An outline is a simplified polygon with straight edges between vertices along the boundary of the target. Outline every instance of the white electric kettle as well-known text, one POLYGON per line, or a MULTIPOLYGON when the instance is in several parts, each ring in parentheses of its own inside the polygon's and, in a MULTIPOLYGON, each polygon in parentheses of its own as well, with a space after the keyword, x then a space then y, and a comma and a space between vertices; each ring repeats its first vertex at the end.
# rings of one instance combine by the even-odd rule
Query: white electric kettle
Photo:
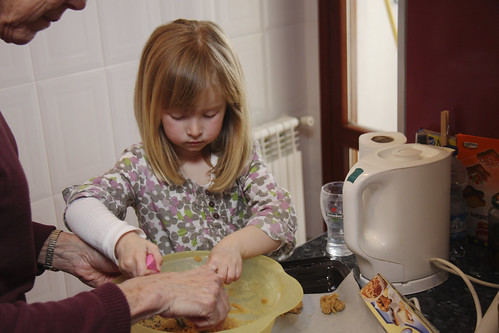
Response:
POLYGON ((361 276, 367 282, 379 272, 403 294, 414 293, 429 289, 445 281, 449 277, 447 273, 438 269, 429 260, 432 256, 448 260, 449 254, 449 233, 451 149, 418 144, 402 144, 380 149, 365 156, 356 163, 349 172, 345 180, 343 189, 344 235, 347 246, 356 256, 361 276))

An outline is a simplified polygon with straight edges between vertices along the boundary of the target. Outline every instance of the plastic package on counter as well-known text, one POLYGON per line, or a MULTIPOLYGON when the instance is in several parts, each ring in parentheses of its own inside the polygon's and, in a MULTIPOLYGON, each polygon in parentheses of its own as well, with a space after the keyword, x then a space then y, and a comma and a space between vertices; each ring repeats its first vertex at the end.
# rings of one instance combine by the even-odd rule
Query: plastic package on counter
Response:
POLYGON ((386 332, 407 333, 413 333, 417 332, 428 333, 435 333, 439 331, 432 326, 420 311, 391 285, 381 274, 377 274, 374 278, 367 283, 360 291, 360 294, 365 303, 384 328, 386 332))
POLYGON ((462 134, 458 134, 457 139, 458 159, 463 163, 466 168, 468 177, 468 184, 463 191, 463 195, 467 203, 469 212, 467 222, 468 235, 477 242, 487 244, 488 240, 488 216, 492 206, 492 198, 499 190, 499 139, 493 139, 462 134))
MULTIPOLYGON (((416 134, 415 142, 418 143, 430 145, 435 146, 442 146, 441 141, 441 133, 425 129, 420 129, 416 134)), ((456 146, 456 137, 452 136, 448 136, 447 139, 447 145, 452 146, 456 146)))

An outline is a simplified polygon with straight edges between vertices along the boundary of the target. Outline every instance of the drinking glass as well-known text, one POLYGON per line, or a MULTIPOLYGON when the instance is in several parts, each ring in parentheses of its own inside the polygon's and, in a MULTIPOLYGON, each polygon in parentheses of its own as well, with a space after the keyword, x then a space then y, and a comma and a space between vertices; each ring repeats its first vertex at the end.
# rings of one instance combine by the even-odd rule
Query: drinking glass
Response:
POLYGON ((339 257, 351 255, 352 253, 347 247, 344 240, 343 217, 343 198, 342 193, 343 185, 343 181, 335 181, 323 185, 321 189, 320 200, 321 211, 324 220, 327 226, 327 241, 326 250, 332 257, 339 257))

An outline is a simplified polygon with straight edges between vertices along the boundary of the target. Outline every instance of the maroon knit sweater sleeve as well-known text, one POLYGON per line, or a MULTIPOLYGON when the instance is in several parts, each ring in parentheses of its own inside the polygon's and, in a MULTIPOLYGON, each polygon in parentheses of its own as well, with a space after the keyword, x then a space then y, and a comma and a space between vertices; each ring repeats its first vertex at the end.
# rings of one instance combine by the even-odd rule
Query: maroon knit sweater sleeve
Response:
POLYGON ((106 333, 111 332, 130 332, 130 311, 125 296, 116 285, 109 283, 90 291, 81 293, 61 301, 29 304, 22 301, 0 304, 0 331, 13 333, 22 332, 54 333, 61 332, 69 332, 73 333, 84 332, 106 333))
POLYGON ((0 111, 0 254, 0 311, 0 332, 49 332, 53 333, 102 332, 129 332, 131 322, 129 306, 125 296, 116 285, 109 283, 90 291, 59 301, 28 304, 24 295, 33 287, 36 274, 43 272, 37 266, 37 259, 43 244, 55 227, 32 222, 31 218, 30 201, 27 181, 18 157, 18 150, 14 137, 3 116, 0 111))

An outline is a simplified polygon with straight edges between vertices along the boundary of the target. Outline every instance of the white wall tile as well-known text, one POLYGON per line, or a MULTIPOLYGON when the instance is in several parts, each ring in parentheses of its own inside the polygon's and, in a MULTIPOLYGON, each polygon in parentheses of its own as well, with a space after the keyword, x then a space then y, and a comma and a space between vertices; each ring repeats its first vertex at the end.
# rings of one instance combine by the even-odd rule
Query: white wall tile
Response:
POLYGON ((269 113, 271 118, 273 113, 269 110, 267 100, 267 85, 265 72, 263 44, 263 34, 259 33, 233 38, 232 42, 235 50, 239 56, 243 69, 245 75, 247 98, 253 124, 256 126, 270 119, 266 119, 265 115, 269 113))
POLYGON ((29 84, 6 89, 0 90, 0 100, 2 112, 15 136, 19 153, 19 157, 24 169, 29 184, 31 201, 36 201, 51 196, 50 178, 43 131, 34 84, 29 84))
MULTIPOLYGON (((70 230, 65 226, 64 221, 64 213, 66 206, 66 204, 64 200, 62 194, 62 190, 64 189, 61 189, 57 192, 55 192, 53 197, 52 198, 53 208, 54 206, 55 219, 57 222, 57 227, 66 231, 70 230)), ((66 186, 75 185, 75 184, 79 184, 82 182, 75 182, 77 183, 66 184, 66 186)))
POLYGON ((229 37, 233 37, 258 32, 261 30, 261 0, 217 0, 216 3, 217 15, 217 19, 222 28, 223 28, 229 37))
POLYGON ((156 2, 156 8, 149 8, 148 4, 141 1, 131 0, 108 0, 98 2, 99 17, 105 18, 105 23, 100 25, 102 36, 102 42, 105 62, 107 66, 123 62, 132 61, 139 58, 144 44, 151 33, 153 28, 160 24, 159 15, 157 17, 158 20, 151 27, 151 13, 159 13, 159 8, 156 2))
POLYGON ((64 224, 63 226, 62 219, 57 215, 61 215, 57 211, 55 205, 55 201, 54 199, 58 196, 62 198, 60 194, 55 194, 42 199, 31 202, 32 216, 33 221, 48 225, 53 225, 60 229, 64 229, 64 224))
POLYGON ((111 109, 113 132, 115 144, 116 158, 120 156, 124 149, 131 145, 140 141, 140 134, 135 120, 133 103, 134 97, 134 88, 137 74, 138 62, 135 61, 111 67, 107 69, 108 82, 109 86, 109 97, 111 109))
POLYGON ((99 33, 99 23, 95 1, 88 1, 87 6, 83 11, 77 12, 69 10, 64 14, 59 22, 52 23, 53 26, 46 30, 39 32, 30 45, 35 76, 39 80, 74 73, 101 67, 103 63, 102 48, 101 37, 99 33))
POLYGON ((266 29, 270 29, 303 22, 305 13, 304 6, 315 6, 315 1, 291 0, 263 0, 263 8, 264 26, 266 29))
POLYGON ((65 276, 66 274, 60 272, 56 272, 46 271, 40 276, 35 279, 35 284, 32 290, 26 294, 27 299, 28 303, 43 302, 52 301, 56 301, 64 299, 68 297, 66 287, 65 276))
POLYGON ((28 45, 20 46, 12 44, 7 44, 3 43, 0 48, 0 89, 30 82, 33 80, 33 71, 32 71, 30 55, 28 45))
POLYGON ((319 204, 320 200, 319 190, 322 184, 322 168, 321 164, 314 161, 321 161, 320 115, 320 97, 319 68, 318 64, 319 54, 318 27, 317 29, 318 16, 317 1, 308 1, 304 4, 305 10, 305 47, 306 65, 307 109, 304 115, 313 117, 316 120, 314 126, 310 128, 302 128, 301 142, 304 165, 304 187, 306 206, 307 236, 314 237, 322 233, 324 224, 320 210, 319 204))
POLYGON ((268 88, 270 99, 270 109, 281 114, 295 113, 300 110, 304 110, 306 106, 306 72, 304 64, 305 60, 303 24, 276 29, 269 30, 265 37, 266 41, 267 72, 269 85, 268 88))
POLYGON ((175 0, 162 0, 160 4, 161 8, 162 17, 163 23, 167 23, 176 19, 180 18, 202 20, 208 20, 215 21, 215 11, 214 7, 213 0, 185 0, 181 1, 175 0))
POLYGON ((44 128, 46 132, 47 151, 50 169, 55 178, 52 183, 54 193, 59 193, 66 185, 78 184, 92 176, 98 175, 109 169, 114 164, 115 154, 105 74, 104 70, 99 70, 39 82, 40 106, 44 128))

